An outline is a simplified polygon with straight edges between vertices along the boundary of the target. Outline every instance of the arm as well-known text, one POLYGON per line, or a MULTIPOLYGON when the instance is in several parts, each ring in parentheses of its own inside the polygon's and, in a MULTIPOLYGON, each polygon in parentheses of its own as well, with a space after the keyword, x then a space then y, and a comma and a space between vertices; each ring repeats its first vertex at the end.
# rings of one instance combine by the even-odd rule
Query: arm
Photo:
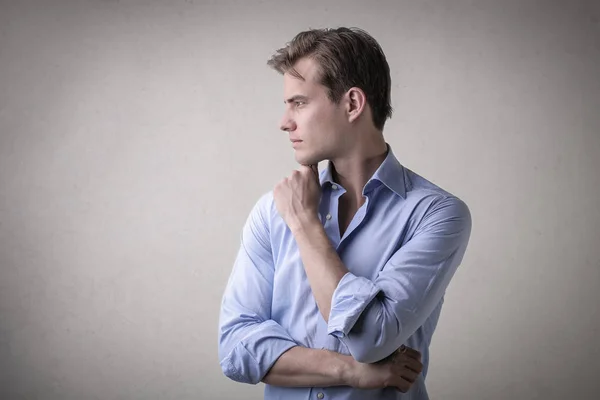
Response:
POLYGON ((271 319, 271 304, 272 300, 274 267, 270 245, 268 225, 266 221, 268 217, 269 199, 265 196, 254 207, 243 229, 241 245, 222 300, 219 328, 219 361, 224 374, 231 379, 243 383, 255 384, 261 381, 276 386, 323 386, 349 385, 353 365, 351 357, 330 351, 305 348, 297 345, 284 328, 271 319))
POLYGON ((238 253, 222 299, 219 321, 218 351, 221 368, 226 376, 238 382, 256 384, 260 381, 276 361, 284 352, 297 345, 284 328, 271 319, 271 308, 274 268, 270 245, 268 226, 266 220, 269 204, 267 196, 263 196, 255 206, 249 216, 243 229, 240 248, 238 253))
POLYGON ((276 386, 299 387, 308 387, 349 386, 361 389, 369 389, 393 387, 402 392, 407 392, 413 384, 422 370, 421 357, 420 353, 410 348, 400 348, 390 357, 382 362, 371 364, 358 363, 352 357, 326 350, 310 349, 297 346, 290 349, 279 358, 271 370, 264 378, 263 382, 276 386))
POLYGON ((326 350, 308 348, 297 346, 284 353, 277 361, 265 377, 263 382, 275 386, 298 387, 321 387, 350 385, 350 376, 352 365, 352 357, 326 350))
POLYGON ((463 202, 455 198, 445 198, 436 202, 411 239, 393 255, 374 282, 348 272, 322 232, 323 227, 311 222, 310 218, 295 227, 295 234, 307 274, 320 311, 328 323, 328 332, 337 337, 345 344, 357 361, 369 363, 383 359, 392 353, 414 333, 425 321, 441 299, 465 252, 471 229, 471 219, 469 210, 463 202))

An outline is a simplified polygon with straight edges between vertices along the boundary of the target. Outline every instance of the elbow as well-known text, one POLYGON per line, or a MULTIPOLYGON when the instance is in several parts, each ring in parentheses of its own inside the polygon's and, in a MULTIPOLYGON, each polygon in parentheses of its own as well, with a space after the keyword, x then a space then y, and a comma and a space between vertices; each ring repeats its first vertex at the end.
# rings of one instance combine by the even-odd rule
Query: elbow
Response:
POLYGON ((251 374, 249 370, 244 371, 244 369, 236 366, 230 357, 226 357, 226 358, 220 361, 221 370, 226 377, 234 381, 239 383, 252 384, 254 385, 260 383, 260 378, 255 374, 251 374))
POLYGON ((252 384, 257 382, 253 382, 252 378, 248 372, 248 368, 243 368, 243 360, 240 359, 239 354, 235 347, 225 346, 223 342, 220 342, 218 352, 219 361, 222 372, 228 378, 236 382, 252 384), (243 373, 245 369, 247 373, 243 373))
POLYGON ((370 326, 380 326, 380 329, 368 331, 351 331, 343 340, 354 359, 361 363, 374 363, 382 360, 389 356, 397 350, 406 339, 404 333, 398 324, 394 322, 393 324, 388 323, 374 324, 370 324, 370 326))
POLYGON ((225 376, 230 379, 237 382, 241 382, 241 381, 243 377, 239 374, 237 370, 229 360, 225 360, 221 360, 220 364, 221 368, 222 371, 225 376))
POLYGON ((351 351, 351 353, 353 357, 357 362, 369 364, 374 363, 380 360, 381 359, 376 356, 374 351, 351 351))
POLYGON ((360 363, 364 363, 368 364, 375 363, 385 358, 390 355, 393 351, 390 352, 385 346, 376 346, 372 347, 357 345, 359 346, 347 346, 352 356, 356 361, 360 363))
POLYGON ((240 344, 235 342, 240 340, 234 334, 234 329, 230 326, 223 326, 220 330, 218 340, 218 357, 221 369, 224 375, 228 378, 236 382, 250 384, 254 384, 258 383, 251 375, 249 366, 243 367, 247 364, 239 348, 240 344))
POLYGON ((374 340, 373 336, 369 335, 353 333, 352 332, 340 339, 346 346, 354 360, 360 363, 375 363, 385 358, 392 353, 389 349, 394 346, 394 343, 389 343, 389 341, 382 341, 380 335, 376 336, 380 339, 374 340))

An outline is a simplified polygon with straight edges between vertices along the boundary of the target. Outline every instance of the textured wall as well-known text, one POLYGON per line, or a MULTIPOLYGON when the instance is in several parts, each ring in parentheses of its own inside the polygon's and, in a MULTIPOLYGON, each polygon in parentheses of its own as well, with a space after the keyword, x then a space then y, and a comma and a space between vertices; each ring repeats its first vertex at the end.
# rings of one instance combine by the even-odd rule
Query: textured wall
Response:
POLYGON ((433 399, 592 399, 600 390, 599 300, 600 268, 600 7, 593 1, 339 1, 322 3, 315 1, 0 1, 0 399, 262 399, 262 388, 232 383, 221 374, 217 358, 217 322, 220 299, 237 250, 241 227, 253 203, 295 167, 287 136, 277 131, 282 109, 282 78, 264 64, 272 52, 305 28, 346 25, 362 27, 374 35, 385 49, 392 71, 394 117, 386 126, 385 137, 405 165, 463 198, 471 208, 474 224, 469 250, 448 291, 440 323, 433 342, 428 387, 433 399))

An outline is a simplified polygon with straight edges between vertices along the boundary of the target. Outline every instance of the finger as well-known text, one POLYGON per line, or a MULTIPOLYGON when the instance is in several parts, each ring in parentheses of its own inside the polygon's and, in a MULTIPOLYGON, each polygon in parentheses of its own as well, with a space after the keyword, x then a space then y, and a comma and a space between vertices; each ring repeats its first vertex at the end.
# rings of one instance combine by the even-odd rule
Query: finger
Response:
POLYGON ((304 164, 300 166, 300 171, 308 175, 309 174, 313 177, 316 182, 319 183, 320 179, 319 178, 318 166, 314 165, 304 165, 304 164))
POLYGON ((401 376, 402 378, 403 379, 411 385, 416 381, 417 375, 413 373, 415 372, 409 371, 408 371, 403 375, 401 376))
POLYGON ((395 355, 398 357, 405 357, 405 354, 407 350, 407 347, 404 345, 402 345, 396 350, 395 355))
POLYGON ((421 359, 421 353, 416 350, 409 347, 405 347, 404 350, 403 354, 407 355, 409 357, 420 361, 421 359))
POLYGON ((317 180, 319 179, 318 165, 312 164, 308 165, 308 164, 306 165, 302 165, 301 169, 302 168, 306 170, 307 173, 309 169, 310 171, 317 180))
POLYGON ((417 359, 412 357, 408 352, 402 353, 399 351, 393 361, 398 367, 405 367, 405 366, 418 373, 422 372, 422 365, 421 361, 417 359))
POLYGON ((306 174, 311 173, 313 172, 311 167, 312 166, 303 164, 299 167, 298 171, 306 174))
POLYGON ((410 388, 412 384, 406 380, 401 377, 400 377, 394 381, 392 386, 393 386, 399 391, 403 393, 406 393, 410 388))
POLYGON ((422 372, 423 366, 421 362, 417 360, 410 358, 409 359, 405 361, 404 365, 409 369, 413 371, 418 374, 422 372))
POLYGON ((411 369, 407 366, 400 372, 400 376, 412 384, 417 378, 419 374, 411 369))

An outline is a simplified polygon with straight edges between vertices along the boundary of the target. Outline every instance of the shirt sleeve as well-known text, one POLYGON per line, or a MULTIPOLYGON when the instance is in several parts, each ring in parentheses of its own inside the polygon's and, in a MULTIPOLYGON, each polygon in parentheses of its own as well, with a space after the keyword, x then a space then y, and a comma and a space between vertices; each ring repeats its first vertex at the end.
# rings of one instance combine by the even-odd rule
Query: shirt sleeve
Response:
POLYGON ((252 210, 243 229, 240 247, 222 299, 219 321, 219 359, 223 373, 229 378, 239 382, 254 384, 259 383, 279 357, 287 350, 297 345, 282 326, 270 319, 273 287, 274 266, 270 244, 268 227, 265 216, 268 211, 268 198, 265 194, 252 210))
POLYGON ((467 204, 454 197, 448 197, 436 202, 425 216, 411 239, 407 242, 392 256, 374 281, 348 273, 340 281, 332 297, 332 304, 328 325, 328 333, 337 337, 346 345, 355 359, 360 362, 371 363, 383 359, 391 354, 404 343, 426 320, 442 298, 448 285, 463 257, 469 240, 471 229, 471 216, 467 204))

